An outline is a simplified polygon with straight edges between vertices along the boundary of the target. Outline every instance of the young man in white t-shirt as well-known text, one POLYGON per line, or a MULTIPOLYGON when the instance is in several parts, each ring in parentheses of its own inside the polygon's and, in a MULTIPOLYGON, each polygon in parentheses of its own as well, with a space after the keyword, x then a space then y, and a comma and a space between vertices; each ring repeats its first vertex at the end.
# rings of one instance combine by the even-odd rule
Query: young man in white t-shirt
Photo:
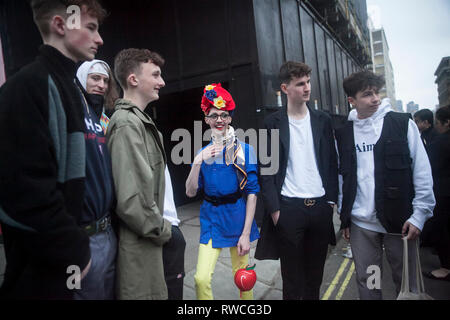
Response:
POLYGON ((318 300, 328 246, 336 242, 332 218, 334 205, 337 201, 338 188, 337 159, 330 116, 323 112, 309 108, 306 103, 310 100, 311 87, 310 80, 311 68, 303 63, 288 61, 280 67, 281 90, 287 95, 287 107, 283 108, 265 119, 265 126, 269 134, 268 144, 278 143, 281 169, 274 175, 261 175, 262 196, 264 201, 266 213, 264 217, 261 235, 255 255, 257 259, 280 259, 283 284, 283 299, 288 300, 296 299, 318 300), (272 140, 270 134, 272 129, 279 129, 279 140, 272 140))

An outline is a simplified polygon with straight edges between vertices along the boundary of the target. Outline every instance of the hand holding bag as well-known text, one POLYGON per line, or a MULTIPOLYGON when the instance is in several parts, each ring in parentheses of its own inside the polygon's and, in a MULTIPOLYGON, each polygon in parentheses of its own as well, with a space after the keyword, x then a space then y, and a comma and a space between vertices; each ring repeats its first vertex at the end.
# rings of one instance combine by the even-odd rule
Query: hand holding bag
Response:
POLYGON ((424 283, 421 268, 419 253, 419 246, 418 239, 416 239, 416 257, 415 261, 416 265, 416 281, 418 289, 418 292, 416 293, 410 291, 409 280, 408 252, 408 241, 405 236, 402 240, 403 240, 403 265, 402 278, 401 289, 399 294, 396 300, 434 300, 432 297, 425 293, 424 283))

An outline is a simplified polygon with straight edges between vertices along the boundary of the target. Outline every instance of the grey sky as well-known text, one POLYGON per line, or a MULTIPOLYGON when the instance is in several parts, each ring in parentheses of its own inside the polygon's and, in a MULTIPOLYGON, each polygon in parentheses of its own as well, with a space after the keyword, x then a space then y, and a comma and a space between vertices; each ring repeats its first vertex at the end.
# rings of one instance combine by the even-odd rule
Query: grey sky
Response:
POLYGON ((421 109, 426 107, 432 109, 438 104, 438 96, 434 73, 443 57, 450 56, 450 0, 367 0, 368 11, 376 27, 380 24, 384 28, 389 47, 389 54, 394 71, 396 99, 403 100, 404 110, 409 100, 419 104, 421 109))

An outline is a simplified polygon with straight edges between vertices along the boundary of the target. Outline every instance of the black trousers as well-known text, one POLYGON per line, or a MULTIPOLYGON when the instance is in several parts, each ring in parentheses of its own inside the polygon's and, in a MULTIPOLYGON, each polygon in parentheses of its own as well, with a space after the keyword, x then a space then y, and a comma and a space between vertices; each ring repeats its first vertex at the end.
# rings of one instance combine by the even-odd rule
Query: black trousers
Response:
POLYGON ((176 226, 172 226, 172 237, 163 247, 163 260, 165 279, 168 291, 168 300, 183 300, 183 285, 185 273, 184 268, 184 256, 186 244, 184 237, 180 229, 176 226))
POLYGON ((442 268, 450 269, 450 197, 436 197, 436 206, 434 212, 434 216, 435 220, 433 229, 436 240, 434 241, 435 245, 434 246, 438 254, 440 262, 442 268))
POLYGON ((4 280, 0 289, 0 300, 6 299, 19 300, 72 300, 74 291, 67 288, 67 280, 70 275, 66 273, 67 267, 54 267, 47 265, 39 265, 36 263, 29 263, 30 259, 30 255, 24 248, 25 245, 21 239, 20 232, 13 228, 6 225, 2 225, 2 230, 4 237, 4 243, 5 255, 7 263, 5 271, 4 280))
POLYGON ((305 199, 297 198, 288 198, 282 196, 279 219, 275 228, 277 233, 280 251, 281 270, 283 283, 283 300, 318 300, 320 293, 320 287, 322 280, 325 261, 330 240, 330 233, 333 227, 332 220, 333 210, 323 197, 315 201, 314 205, 306 206, 305 199))

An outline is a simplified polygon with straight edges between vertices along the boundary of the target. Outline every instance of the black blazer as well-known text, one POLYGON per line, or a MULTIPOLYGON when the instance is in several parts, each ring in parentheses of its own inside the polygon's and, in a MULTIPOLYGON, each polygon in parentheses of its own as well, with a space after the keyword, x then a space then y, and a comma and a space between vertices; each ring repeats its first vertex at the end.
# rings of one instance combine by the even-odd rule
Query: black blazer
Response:
POLYGON ((430 164, 432 169, 433 179, 434 185, 433 186, 434 192, 436 197, 450 197, 450 130, 446 132, 437 136, 429 146, 429 156, 430 164))
MULTIPOLYGON (((269 153, 272 140, 270 129, 279 129, 279 169, 277 173, 272 175, 260 175, 261 193, 265 208, 260 237, 255 254, 256 259, 279 259, 275 230, 270 214, 280 209, 281 190, 285 179, 289 154, 290 138, 287 108, 283 106, 283 109, 272 114, 265 119, 265 128, 268 132, 267 147, 269 153)), ((308 107, 310 114, 314 148, 318 168, 326 194, 325 195, 327 201, 332 201, 337 203, 338 193, 338 182, 337 157, 332 126, 331 117, 325 113, 321 111, 314 110, 308 107)), ((330 243, 335 245, 335 236, 334 229, 330 237, 330 243)), ((271 164, 260 164, 261 170, 271 164)))
POLYGON ((430 146, 439 135, 439 134, 436 129, 429 127, 431 128, 429 128, 421 133, 421 139, 423 143, 427 153, 429 156, 429 151, 430 146))

